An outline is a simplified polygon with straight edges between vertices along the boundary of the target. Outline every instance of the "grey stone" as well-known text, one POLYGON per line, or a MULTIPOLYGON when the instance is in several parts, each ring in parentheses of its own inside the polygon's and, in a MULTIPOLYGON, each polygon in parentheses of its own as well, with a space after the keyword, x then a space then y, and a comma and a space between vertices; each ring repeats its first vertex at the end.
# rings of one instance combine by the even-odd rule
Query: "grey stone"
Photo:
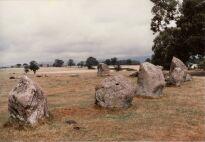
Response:
POLYGON ((165 87, 165 79, 162 70, 158 67, 150 63, 146 62, 142 64, 141 63, 138 77, 137 86, 137 90, 136 94, 137 96, 154 97, 158 97, 162 95, 164 87, 165 87))
POLYGON ((188 81, 190 81, 191 75, 189 75, 188 74, 187 71, 188 73, 188 69, 184 63, 179 59, 175 57, 173 57, 170 68, 169 77, 170 75, 169 79, 170 78, 169 82, 173 85, 180 86, 183 82, 188 81), (187 75, 189 76, 187 78, 187 75))
POLYGON ((186 81, 192 81, 192 76, 191 75, 187 73, 186 78, 185 82, 186 81))
POLYGON ((128 79, 121 75, 116 75, 118 76, 113 76, 105 78, 100 84, 96 86, 96 91, 95 95, 96 105, 103 107, 110 108, 126 108, 130 106, 135 93, 135 89, 134 86, 128 79))
POLYGON ((170 78, 168 79, 170 79, 170 83, 176 85, 176 86, 180 86, 182 83, 183 81, 184 83, 184 73, 185 75, 184 70, 180 69, 182 68, 177 67, 175 68, 174 69, 170 74, 170 78))
POLYGON ((163 66, 157 65, 157 67, 161 69, 162 70, 163 70, 163 66))
POLYGON ((171 72, 177 67, 182 69, 183 71, 187 71, 188 69, 184 63, 179 59, 175 57, 173 57, 170 68, 170 72, 171 72))
POLYGON ((98 69, 97 74, 99 76, 109 76, 110 75, 110 71, 109 67, 105 64, 104 63, 100 63, 97 68, 98 69))
POLYGON ((22 76, 24 77, 21 77, 19 82, 10 93, 9 96, 8 103, 9 117, 12 119, 22 122, 26 124, 30 124, 32 125, 37 124, 39 120, 49 117, 49 114, 47 106, 47 100, 45 96, 44 97, 44 93, 40 87, 34 82, 26 76, 22 76))

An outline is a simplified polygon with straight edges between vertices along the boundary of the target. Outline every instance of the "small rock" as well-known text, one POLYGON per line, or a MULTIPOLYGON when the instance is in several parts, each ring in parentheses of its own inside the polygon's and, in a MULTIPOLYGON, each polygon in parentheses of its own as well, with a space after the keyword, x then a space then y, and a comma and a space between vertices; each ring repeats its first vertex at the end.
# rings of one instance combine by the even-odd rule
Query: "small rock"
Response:
POLYGON ((71 74, 68 76, 73 77, 79 77, 79 74, 71 74))
POLYGON ((192 76, 189 74, 187 74, 186 77, 186 81, 192 81, 192 76))
POLYGON ((78 123, 74 120, 67 120, 64 122, 70 125, 75 124, 76 124, 78 123))
POLYGON ((76 130, 80 130, 80 127, 76 126, 74 126, 73 129, 76 130))
POLYGON ((42 77, 42 75, 36 75, 36 77, 42 77))

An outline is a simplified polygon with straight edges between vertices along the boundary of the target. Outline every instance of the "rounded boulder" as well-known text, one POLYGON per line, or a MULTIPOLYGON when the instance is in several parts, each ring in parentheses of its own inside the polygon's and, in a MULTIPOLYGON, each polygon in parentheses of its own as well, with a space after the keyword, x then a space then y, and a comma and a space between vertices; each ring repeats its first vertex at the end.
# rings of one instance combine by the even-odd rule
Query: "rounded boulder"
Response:
POLYGON ((100 84, 96 86, 95 99, 95 104, 101 107, 112 108, 127 108, 131 105, 133 97, 135 93, 135 89, 132 83, 128 79, 121 75, 116 75, 118 76, 112 76, 104 79, 100 84))

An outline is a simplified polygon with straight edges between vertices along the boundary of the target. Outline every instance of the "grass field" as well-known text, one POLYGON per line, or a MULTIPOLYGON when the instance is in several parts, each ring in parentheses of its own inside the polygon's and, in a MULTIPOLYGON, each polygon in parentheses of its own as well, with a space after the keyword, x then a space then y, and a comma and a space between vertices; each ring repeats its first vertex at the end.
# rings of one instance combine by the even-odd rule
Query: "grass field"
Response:
MULTIPOLYGON (((64 68, 64 72, 58 72, 62 69, 56 68, 42 68, 39 72, 39 74, 47 74, 49 77, 36 77, 32 74, 28 74, 29 77, 37 82, 43 89, 47 96, 49 109, 54 118, 48 123, 41 125, 36 128, 28 128, 24 130, 20 130, 12 128, 7 128, 3 127, 8 118, 7 104, 8 94, 18 81, 18 79, 12 80, 9 79, 10 76, 18 77, 22 75, 24 69, 8 69, 0 70, 0 141, 38 141, 70 141, 89 140, 98 141, 125 140, 176 140, 184 140, 205 141, 205 77, 194 77, 193 81, 184 83, 181 87, 166 87, 164 91, 164 96, 158 99, 152 99, 134 98, 132 105, 130 108, 122 110, 109 110, 97 108, 94 104, 95 85, 103 79, 102 77, 96 77, 96 70, 89 71, 85 69, 80 70, 64 68), (64 122, 68 120, 75 120, 78 125, 70 125, 64 122), (79 73, 79 77, 70 77, 68 73, 75 73, 75 72, 79 73), (73 70, 71 72, 67 70, 73 70)), ((112 72, 112 74, 123 74, 136 83, 136 78, 129 78, 128 75, 132 72, 124 71, 119 72, 112 72)))

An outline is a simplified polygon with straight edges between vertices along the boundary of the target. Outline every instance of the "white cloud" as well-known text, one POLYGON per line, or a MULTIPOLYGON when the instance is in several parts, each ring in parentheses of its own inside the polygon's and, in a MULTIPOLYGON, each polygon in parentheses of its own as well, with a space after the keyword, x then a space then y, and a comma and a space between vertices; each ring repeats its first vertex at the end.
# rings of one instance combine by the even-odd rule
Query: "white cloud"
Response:
POLYGON ((150 30, 151 11, 152 3, 148 0, 66 0, 47 0, 28 0, 13 1, 0 1, 0 64, 11 64, 27 62, 34 59, 38 61, 52 61, 56 58, 60 58, 64 59, 73 58, 77 60, 82 60, 90 56, 94 56, 98 58, 107 58, 115 56, 117 57, 140 56, 146 55, 151 53, 151 49, 153 37, 152 33, 150 30))

